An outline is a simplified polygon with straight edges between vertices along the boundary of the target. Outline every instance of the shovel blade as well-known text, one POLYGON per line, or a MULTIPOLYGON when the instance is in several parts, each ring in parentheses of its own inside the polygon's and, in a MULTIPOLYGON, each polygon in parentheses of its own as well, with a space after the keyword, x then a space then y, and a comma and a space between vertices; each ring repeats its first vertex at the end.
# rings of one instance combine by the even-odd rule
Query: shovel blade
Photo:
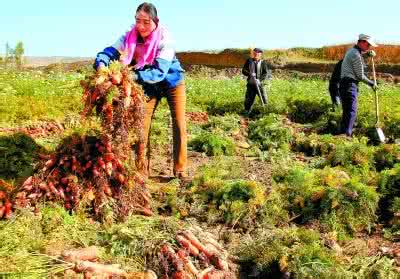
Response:
POLYGON ((381 128, 376 128, 376 132, 381 143, 384 143, 385 141, 385 136, 381 128))

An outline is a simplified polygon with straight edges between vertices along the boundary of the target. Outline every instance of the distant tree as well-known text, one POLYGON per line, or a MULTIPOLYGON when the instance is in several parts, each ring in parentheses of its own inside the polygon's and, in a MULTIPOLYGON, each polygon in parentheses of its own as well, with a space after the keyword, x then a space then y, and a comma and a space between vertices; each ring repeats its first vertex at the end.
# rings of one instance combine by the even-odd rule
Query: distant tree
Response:
POLYGON ((10 64, 8 63, 12 62, 13 58, 13 52, 14 52, 12 48, 10 46, 8 42, 7 42, 5 46, 5 54, 4 61, 5 65, 10 64))
POLYGON ((15 64, 16 62, 17 67, 21 67, 22 65, 23 60, 24 48, 23 44, 20 40, 15 47, 14 52, 15 64))

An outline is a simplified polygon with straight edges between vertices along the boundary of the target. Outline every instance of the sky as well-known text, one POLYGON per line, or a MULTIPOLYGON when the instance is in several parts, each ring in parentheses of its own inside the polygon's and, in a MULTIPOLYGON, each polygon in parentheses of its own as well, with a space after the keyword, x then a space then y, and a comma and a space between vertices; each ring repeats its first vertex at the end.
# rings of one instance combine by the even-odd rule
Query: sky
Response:
MULTIPOLYGON (((301 0, 255 0, 251 1, 225 0, 155 0, 151 2, 157 7, 160 23, 167 27, 175 40, 177 51, 220 50, 227 48, 240 48, 259 47, 265 49, 277 49, 295 47, 318 47, 335 44, 355 42, 359 33, 366 33, 374 37, 379 43, 400 43, 400 0, 384 0, 380 1, 364 0, 301 0)), ((130 28, 134 21, 134 14, 137 7, 143 1, 125 0, 4 0, 0 5, 0 53, 4 53, 6 42, 13 48, 19 40, 23 42, 26 56, 70 56, 93 57, 100 51, 113 43, 130 28)))

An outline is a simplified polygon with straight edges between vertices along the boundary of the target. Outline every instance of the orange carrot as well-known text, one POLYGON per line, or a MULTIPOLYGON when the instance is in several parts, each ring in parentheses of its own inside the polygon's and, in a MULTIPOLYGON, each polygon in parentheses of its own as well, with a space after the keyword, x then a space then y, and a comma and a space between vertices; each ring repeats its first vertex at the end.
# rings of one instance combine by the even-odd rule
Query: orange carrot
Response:
POLYGON ((193 275, 197 276, 199 273, 199 272, 192 262, 193 261, 190 261, 184 250, 180 249, 177 253, 178 257, 182 259, 184 263, 186 270, 190 272, 193 275))
POLYGON ((75 271, 80 272, 88 272, 100 274, 104 275, 117 276, 126 276, 126 272, 112 265, 106 265, 98 263, 96 263, 88 261, 81 261, 77 262, 75 267, 75 271))
POLYGON ((180 245, 188 250, 190 254, 197 257, 199 253, 199 250, 193 245, 192 245, 190 241, 184 237, 180 235, 177 235, 176 238, 180 245))
POLYGON ((121 82, 122 78, 122 74, 119 72, 115 73, 111 75, 112 84, 117 85, 119 85, 121 82))
POLYGON ((46 183, 45 182, 41 182, 43 183, 40 183, 38 187, 40 187, 38 188, 44 191, 48 191, 49 190, 46 183))
POLYGON ((78 249, 65 251, 62 253, 62 257, 63 257, 65 261, 73 262, 78 260, 85 261, 92 261, 97 259, 98 255, 98 248, 95 246, 89 246, 89 247, 78 249))
POLYGON ((201 272, 198 276, 197 278, 202 279, 209 279, 208 274, 209 273, 213 271, 214 269, 214 267, 209 267, 207 268, 202 271, 201 272))
POLYGON ((55 162, 55 159, 51 159, 45 162, 45 166, 46 168, 50 168, 50 167, 54 166, 55 162))
POLYGON ((31 176, 27 178, 24 182, 22 186, 24 187, 28 185, 32 185, 33 179, 33 177, 31 176))
POLYGON ((216 241, 211 234, 208 233, 204 235, 207 236, 203 238, 204 242, 212 244, 218 251, 223 252, 224 250, 221 244, 216 241))
POLYGON ((125 181, 125 176, 123 174, 119 173, 116 175, 116 177, 119 183, 120 182, 122 185, 125 181))
POLYGON ((194 236, 192 232, 188 231, 184 231, 183 234, 198 250, 204 253, 207 258, 210 258, 213 254, 213 253, 207 250, 203 244, 201 244, 199 240, 194 236))
POLYGON ((161 254, 162 252, 164 256, 171 261, 176 271, 183 271, 183 264, 182 260, 178 257, 172 247, 171 248, 168 244, 164 244, 161 249, 161 254))

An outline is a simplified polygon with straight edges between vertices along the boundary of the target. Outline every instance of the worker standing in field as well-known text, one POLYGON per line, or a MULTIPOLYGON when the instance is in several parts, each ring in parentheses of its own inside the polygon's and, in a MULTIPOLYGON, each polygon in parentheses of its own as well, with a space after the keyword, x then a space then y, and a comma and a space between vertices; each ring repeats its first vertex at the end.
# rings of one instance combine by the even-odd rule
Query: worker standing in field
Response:
POLYGON ((346 52, 341 68, 341 77, 339 90, 343 108, 341 132, 350 137, 352 136, 353 127, 356 119, 358 94, 359 90, 358 85, 360 81, 365 83, 370 86, 376 91, 375 83, 366 76, 365 73, 366 65, 364 60, 362 54, 367 53, 371 47, 375 47, 377 46, 371 39, 370 35, 360 34, 357 44, 346 52))
POLYGON ((159 20, 155 6, 150 3, 145 2, 138 6, 135 15, 135 23, 130 30, 123 35, 115 44, 98 53, 95 62, 96 69, 100 69, 109 65, 112 60, 120 61, 126 65, 131 65, 134 70, 132 74, 133 79, 143 86, 144 92, 147 97, 147 101, 145 105, 145 117, 144 124, 145 146, 149 139, 150 127, 154 112, 162 97, 166 97, 171 113, 173 127, 173 161, 174 159, 173 171, 176 178, 183 178, 187 177, 186 171, 187 165, 187 137, 185 113, 186 107, 186 92, 183 73, 184 71, 176 57, 172 41, 169 34, 165 28, 159 24, 159 20))
POLYGON ((247 83, 245 99, 244 103, 245 113, 248 115, 250 112, 254 102, 256 96, 258 95, 263 105, 267 103, 267 95, 262 84, 264 80, 271 78, 266 61, 262 60, 262 55, 263 51, 259 48, 254 48, 251 53, 251 57, 247 59, 243 67, 242 71, 243 75, 247 77, 247 83))
POLYGON ((339 106, 341 102, 340 99, 340 95, 339 88, 341 76, 341 68, 343 60, 342 58, 341 60, 337 62, 332 73, 331 77, 329 81, 329 91, 332 103, 332 111, 336 111, 334 110, 339 106))

